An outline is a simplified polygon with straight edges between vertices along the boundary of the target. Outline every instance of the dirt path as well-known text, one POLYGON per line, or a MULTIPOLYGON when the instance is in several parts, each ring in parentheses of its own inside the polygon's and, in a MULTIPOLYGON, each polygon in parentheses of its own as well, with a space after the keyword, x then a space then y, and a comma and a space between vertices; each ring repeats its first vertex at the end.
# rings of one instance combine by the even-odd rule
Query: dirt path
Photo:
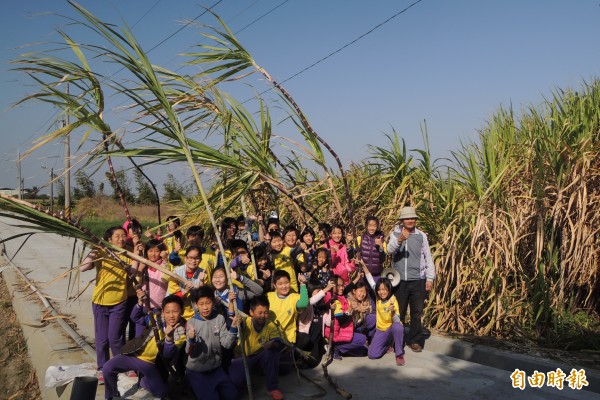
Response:
POLYGON ((12 307, 11 298, 4 280, 0 275, 0 320, 3 322, 0 326, 0 366, 0 399, 19 400, 37 399, 41 398, 41 394, 38 385, 36 374, 29 362, 29 356, 27 350, 27 345, 22 331, 12 307))

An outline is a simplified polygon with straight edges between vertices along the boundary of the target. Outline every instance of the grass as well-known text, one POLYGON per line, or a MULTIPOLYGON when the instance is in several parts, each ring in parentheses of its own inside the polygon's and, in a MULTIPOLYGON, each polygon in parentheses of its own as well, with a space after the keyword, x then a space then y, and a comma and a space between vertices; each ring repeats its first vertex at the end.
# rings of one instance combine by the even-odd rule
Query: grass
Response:
MULTIPOLYGON (((124 210, 120 203, 115 200, 105 196, 96 196, 98 197, 80 199, 74 207, 73 214, 76 218, 80 218, 80 223, 97 236, 101 237, 108 228, 115 226, 122 226, 126 219, 124 210)), ((158 226, 158 221, 156 207, 149 205, 128 205, 129 210, 132 217, 140 222, 144 228, 158 226)), ((174 212, 172 206, 167 205, 163 205, 161 209, 163 224, 166 217, 174 212)))

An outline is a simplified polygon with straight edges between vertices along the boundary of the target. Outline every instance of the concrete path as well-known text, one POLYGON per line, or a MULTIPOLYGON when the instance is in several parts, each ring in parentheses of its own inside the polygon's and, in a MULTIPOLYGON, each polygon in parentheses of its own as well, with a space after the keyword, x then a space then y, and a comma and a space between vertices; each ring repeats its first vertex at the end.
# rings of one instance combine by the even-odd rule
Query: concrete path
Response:
MULTIPOLYGON (((335 381, 357 399, 375 398, 380 399, 513 399, 600 399, 600 380, 596 372, 585 371, 589 385, 585 390, 570 389, 566 380, 562 391, 551 387, 533 388, 526 384, 525 390, 513 388, 510 376, 515 367, 531 373, 535 369, 544 373, 551 372, 560 366, 568 377, 572 367, 547 361, 467 344, 458 341, 432 336, 426 343, 426 350, 418 354, 407 350, 405 367, 396 367, 392 353, 376 361, 363 358, 345 358, 341 361, 336 361, 328 368, 335 381), (449 356, 477 359, 480 364, 449 356)), ((94 271, 80 273, 75 270, 69 277, 74 240, 48 234, 36 234, 28 240, 13 261, 48 298, 61 314, 67 316, 77 332, 93 346, 94 342, 91 296, 93 284, 76 300, 65 300, 85 287, 94 277, 94 271)), ((10 268, 4 270, 3 276, 13 291, 13 303, 25 333, 34 366, 37 371, 44 399, 69 399, 70 385, 63 392, 44 388, 45 369, 51 365, 68 365, 95 361, 70 339, 55 322, 40 324, 42 313, 39 302, 23 291, 16 272, 10 268)), ((303 371, 314 383, 296 377, 294 373, 281 378, 280 387, 288 399, 306 399, 319 394, 320 390, 315 383, 327 392, 321 399, 342 399, 332 389, 323 377, 321 366, 314 370, 303 371)), ((16 222, 0 217, 0 236, 4 239, 25 230, 8 225, 16 222)), ((254 399, 268 399, 261 379, 255 382, 254 399)), ((6 252, 11 257, 15 254, 23 238, 6 243, 6 252)), ((103 390, 100 386, 96 398, 103 399, 103 390)), ((0 266, 7 263, 0 260, 0 266)))

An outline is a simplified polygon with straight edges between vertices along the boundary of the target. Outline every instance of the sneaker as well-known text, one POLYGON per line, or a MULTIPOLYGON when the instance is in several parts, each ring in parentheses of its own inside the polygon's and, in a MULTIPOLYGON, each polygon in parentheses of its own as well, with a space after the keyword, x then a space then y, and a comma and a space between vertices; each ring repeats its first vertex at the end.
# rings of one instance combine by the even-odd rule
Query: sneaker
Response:
POLYGON ((389 346, 387 350, 387 353, 391 353, 395 351, 393 346, 389 346))
POLYGON ((396 365, 399 366, 404 366, 405 364, 404 354, 396 357, 396 365))
POLYGON ((98 385, 104 385, 105 381, 104 380, 103 374, 101 370, 98 370, 97 373, 98 385))
POLYGON ((408 345, 414 353, 415 352, 422 352, 423 349, 422 348, 418 343, 413 343, 408 345))
POLYGON ((333 357, 334 360, 342 360, 342 355, 338 352, 340 351, 334 350, 333 357))
POLYGON ((126 376, 130 378, 137 378, 138 376, 136 372, 132 370, 126 372, 126 376))
POLYGON ((276 400, 280 400, 284 399, 282 392, 276 389, 277 390, 268 391, 268 393, 271 397, 272 399, 276 400))
POLYGON ((141 387, 134 393, 128 396, 129 399, 144 399, 153 398, 152 393, 146 389, 141 387))

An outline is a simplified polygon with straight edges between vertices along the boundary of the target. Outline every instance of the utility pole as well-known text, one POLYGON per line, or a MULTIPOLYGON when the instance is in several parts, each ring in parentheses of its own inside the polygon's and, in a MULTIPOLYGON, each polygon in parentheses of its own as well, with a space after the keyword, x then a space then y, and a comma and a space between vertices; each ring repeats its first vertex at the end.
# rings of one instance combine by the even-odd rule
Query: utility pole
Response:
MULTIPOLYGON (((53 167, 51 167, 50 172, 50 212, 53 213, 54 199, 53 183, 54 179, 53 167)), ((43 169, 47 169, 48 168, 44 165, 41 165, 42 170, 43 169)))
POLYGON ((18 177, 18 199, 21 200, 22 200, 22 188, 23 190, 21 171, 20 154, 20 150, 18 149, 17 165, 18 177))
MULTIPOLYGON (((71 214, 70 185, 70 137, 67 133, 65 136, 65 199, 65 218, 70 219, 71 214)), ((69 126, 69 110, 67 109, 63 123, 64 123, 63 127, 69 126)), ((66 93, 68 97, 69 91, 69 85, 67 81, 66 86, 66 93)))
POLYGON ((50 188, 50 210, 51 214, 53 214, 54 198, 53 183, 54 179, 53 168, 52 166, 50 174, 51 179, 50 188))

